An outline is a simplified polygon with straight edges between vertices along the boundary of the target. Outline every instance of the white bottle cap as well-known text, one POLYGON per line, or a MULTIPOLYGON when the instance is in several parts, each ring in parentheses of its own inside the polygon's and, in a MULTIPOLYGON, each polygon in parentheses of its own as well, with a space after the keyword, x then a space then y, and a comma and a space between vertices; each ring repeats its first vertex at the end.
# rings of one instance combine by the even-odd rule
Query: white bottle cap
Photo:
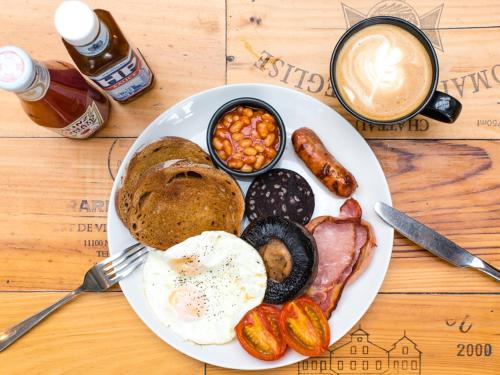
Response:
POLYGON ((8 45, 0 48, 0 88, 8 91, 17 92, 21 92, 27 89, 32 83, 35 77, 35 71, 34 64, 30 56, 22 49, 11 45, 8 45))
POLYGON ((55 13, 55 26, 59 34, 69 43, 76 46, 81 46, 89 44, 97 37, 99 30, 99 21, 97 16, 91 8, 83 2, 76 0, 69 0, 61 2, 55 13))

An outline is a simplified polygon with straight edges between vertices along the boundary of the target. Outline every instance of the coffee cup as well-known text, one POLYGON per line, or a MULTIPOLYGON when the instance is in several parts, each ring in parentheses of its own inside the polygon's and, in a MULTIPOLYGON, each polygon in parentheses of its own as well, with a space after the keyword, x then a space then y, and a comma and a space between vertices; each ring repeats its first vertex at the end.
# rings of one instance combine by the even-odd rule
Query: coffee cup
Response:
POLYGON ((462 107, 459 101, 447 94, 436 90, 439 79, 439 67, 436 53, 430 41, 422 31, 411 23, 395 17, 378 16, 363 20, 350 28, 342 35, 332 54, 330 65, 330 75, 333 89, 338 100, 347 111, 359 120, 378 125, 387 125, 405 122, 416 115, 420 114, 441 122, 453 123, 459 115, 462 107))

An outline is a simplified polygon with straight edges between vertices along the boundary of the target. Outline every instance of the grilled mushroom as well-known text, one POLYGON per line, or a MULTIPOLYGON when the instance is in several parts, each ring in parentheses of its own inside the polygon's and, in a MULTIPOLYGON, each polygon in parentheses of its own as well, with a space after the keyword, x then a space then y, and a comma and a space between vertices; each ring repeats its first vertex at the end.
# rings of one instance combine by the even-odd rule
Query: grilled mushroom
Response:
POLYGON ((255 220, 246 228, 241 237, 259 251, 265 263, 268 279, 264 302, 274 304, 281 304, 305 292, 315 278, 317 271, 317 250, 315 240, 304 227, 292 221, 276 216, 269 217, 255 220))

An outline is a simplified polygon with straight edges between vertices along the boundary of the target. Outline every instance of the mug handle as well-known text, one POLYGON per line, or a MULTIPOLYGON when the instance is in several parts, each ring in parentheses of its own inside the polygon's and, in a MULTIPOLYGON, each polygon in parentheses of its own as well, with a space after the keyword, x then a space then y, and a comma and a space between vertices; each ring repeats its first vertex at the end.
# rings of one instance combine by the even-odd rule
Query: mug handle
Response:
POLYGON ((458 117, 461 111, 462 107, 461 103, 457 100, 451 96, 445 93, 439 91, 435 91, 431 99, 421 112, 421 114, 425 116, 433 119, 439 121, 447 123, 453 123, 458 117))

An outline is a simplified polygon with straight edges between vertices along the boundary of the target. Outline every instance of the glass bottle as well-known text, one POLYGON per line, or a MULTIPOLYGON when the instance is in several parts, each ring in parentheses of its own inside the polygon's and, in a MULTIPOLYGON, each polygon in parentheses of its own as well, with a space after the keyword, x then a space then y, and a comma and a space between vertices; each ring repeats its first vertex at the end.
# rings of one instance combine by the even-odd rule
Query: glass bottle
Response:
POLYGON ((37 124, 48 128, 68 138, 88 138, 101 128, 106 122, 109 116, 110 106, 109 100, 87 82, 73 66, 65 62, 55 61, 42 62, 33 60, 23 49, 13 46, 5 46, 0 49, 0 88, 17 94, 23 108, 29 117, 37 124))
POLYGON ((62 37, 64 45, 81 73, 88 77, 93 81, 115 100, 121 103, 125 103, 133 100, 151 88, 154 80, 154 76, 139 50, 130 45, 112 16, 108 11, 99 9, 93 10, 84 3, 77 0, 69 0, 60 4, 55 14, 55 25, 57 30, 62 37))

